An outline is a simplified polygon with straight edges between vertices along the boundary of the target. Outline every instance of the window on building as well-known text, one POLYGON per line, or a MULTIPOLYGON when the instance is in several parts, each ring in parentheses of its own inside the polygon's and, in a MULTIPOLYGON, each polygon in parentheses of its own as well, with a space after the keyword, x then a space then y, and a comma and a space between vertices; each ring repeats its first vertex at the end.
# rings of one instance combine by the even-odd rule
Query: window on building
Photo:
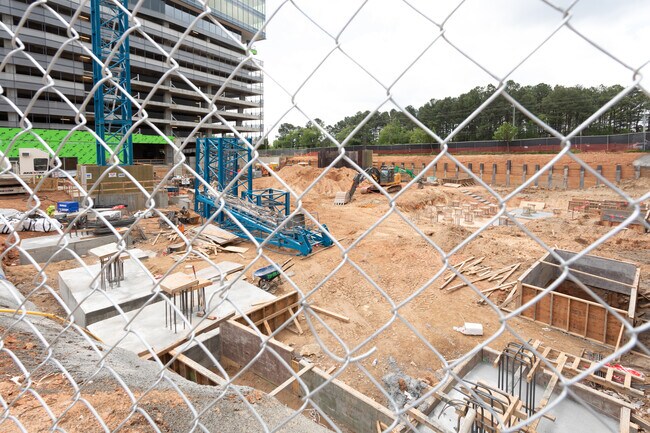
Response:
POLYGON ((47 171, 48 169, 48 158, 35 158, 34 161, 34 171, 47 171))

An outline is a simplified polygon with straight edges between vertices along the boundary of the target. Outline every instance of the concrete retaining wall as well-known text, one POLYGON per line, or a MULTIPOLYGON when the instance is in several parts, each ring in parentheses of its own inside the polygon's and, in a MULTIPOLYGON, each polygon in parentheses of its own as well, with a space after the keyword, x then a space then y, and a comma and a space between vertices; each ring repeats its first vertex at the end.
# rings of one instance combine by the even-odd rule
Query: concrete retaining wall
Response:
MULTIPOLYGON (((231 321, 227 321, 220 325, 222 356, 229 359, 242 367, 247 365, 260 352, 262 341, 256 332, 241 324, 231 321)), ((293 376, 289 371, 268 348, 265 348, 260 357, 254 362, 249 370, 277 386, 293 376)), ((270 340, 268 344, 290 367, 293 356, 293 349, 275 340, 270 340)))
MULTIPOLYGON (((395 421, 390 411, 370 398, 360 393, 337 379, 333 380, 311 397, 319 408, 334 420, 340 423, 356 433, 376 433, 378 420, 389 426, 395 421)), ((314 368, 302 374, 301 379, 307 386, 311 390, 315 389, 327 381, 331 376, 318 368, 314 368)))

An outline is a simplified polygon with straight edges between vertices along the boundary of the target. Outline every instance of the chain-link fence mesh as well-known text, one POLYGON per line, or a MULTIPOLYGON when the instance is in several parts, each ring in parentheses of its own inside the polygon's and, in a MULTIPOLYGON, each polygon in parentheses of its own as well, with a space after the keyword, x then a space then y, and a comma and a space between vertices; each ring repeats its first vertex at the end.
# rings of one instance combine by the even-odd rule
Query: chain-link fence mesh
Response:
POLYGON ((648 190, 644 178, 620 183, 589 162, 590 155, 572 153, 572 139, 634 90, 649 96, 641 75, 647 53, 640 42, 637 58, 628 64, 572 24, 574 4, 560 6, 544 0, 543 6, 558 14, 554 25, 504 73, 493 72, 449 33, 457 13, 474 5, 464 1, 434 18, 423 4, 402 0, 390 6, 410 10, 430 26, 430 37, 397 75, 388 80, 357 59, 340 40, 363 12, 383 13, 381 3, 360 1, 335 30, 302 2, 280 1, 246 44, 212 13, 215 8, 240 8, 240 20, 261 2, 192 2, 175 8, 184 33, 159 21, 156 2, 132 1, 127 12, 133 59, 153 64, 150 76, 134 76, 131 95, 108 73, 102 81, 133 104, 133 124, 127 135, 145 130, 159 137, 171 164, 154 176, 152 166, 123 167, 116 157, 123 143, 104 143, 94 131, 92 63, 104 64, 92 51, 89 35, 89 2, 11 1, 2 11, 3 52, 0 65, 0 99, 10 112, 3 121, 17 127, 2 147, 2 178, 25 189, 27 199, 7 201, 0 220, 5 237, 0 346, 2 431, 464 431, 636 431, 646 429, 644 366, 650 353, 644 338, 649 325, 639 312, 647 306, 643 270, 647 270, 648 190), (572 33, 629 74, 623 88, 569 134, 555 131, 527 105, 509 95, 507 81, 560 31, 572 33), (516 188, 499 185, 463 159, 448 152, 448 143, 500 97, 561 142, 561 151, 548 157, 530 156, 531 169, 516 188), (433 48, 441 46, 485 72, 496 83, 494 92, 446 136, 438 136, 407 109, 392 90, 433 48), (392 167, 370 172, 346 155, 347 142, 381 109, 394 107, 440 146, 440 151, 417 160, 425 166, 401 188, 392 167), (323 169, 294 165, 276 171, 257 153, 267 136, 252 139, 259 116, 259 77, 281 89, 289 102, 282 117, 267 119, 266 131, 274 130, 290 114, 300 113, 340 150, 337 158, 323 169), (319 84, 319 69, 335 54, 379 88, 382 99, 341 143, 300 102, 305 87, 319 84), (277 16, 287 12, 312 26, 331 49, 293 84, 267 70, 251 48, 277 16), (91 135, 111 155, 106 170, 80 167, 76 174, 63 170, 64 149, 80 131, 91 135), (41 177, 22 177, 10 157, 27 137, 51 162, 41 177), (559 192, 547 177, 567 166, 595 179, 596 189, 559 192), (65 112, 69 133, 56 143, 48 141, 42 99, 57 113, 65 112), (378 193, 344 198, 342 207, 332 203, 337 192, 347 190, 357 174, 360 188, 378 193), (232 69, 218 72, 201 66, 202 56, 228 56, 232 69), (79 211, 53 215, 47 208, 58 201, 79 202, 79 211), (208 31, 231 40, 199 46, 193 35, 208 31), (184 197, 174 179, 177 173, 197 180, 184 197), (193 117, 175 110, 183 99, 196 98, 193 117), (215 77, 213 86, 195 84, 200 73, 215 77), (442 162, 459 170, 442 180, 442 162), (33 232, 49 232, 54 241, 40 240, 33 232), (70 70, 78 57, 89 68, 70 70), (253 168, 270 175, 253 180, 253 168), (196 145, 196 164, 186 157, 196 145), (354 170, 333 168, 341 160, 354 170), (204 139, 224 133, 233 139, 204 139), (180 210, 195 207, 201 217, 180 210), (601 225, 600 214, 613 218, 601 225), (111 205, 129 202, 126 210, 111 205), (250 93, 237 99, 236 90, 250 93))

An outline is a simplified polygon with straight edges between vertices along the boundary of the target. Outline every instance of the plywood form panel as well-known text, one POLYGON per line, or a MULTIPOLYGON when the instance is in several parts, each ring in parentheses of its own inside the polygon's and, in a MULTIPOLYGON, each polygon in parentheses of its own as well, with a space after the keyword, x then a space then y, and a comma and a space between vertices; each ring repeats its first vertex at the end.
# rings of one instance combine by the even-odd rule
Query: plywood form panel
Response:
POLYGON ((606 310, 604 307, 600 306, 590 305, 589 310, 587 330, 587 337, 596 340, 601 341, 605 341, 605 325, 607 317, 606 310))
POLYGON ((553 310, 552 319, 549 324, 558 328, 566 330, 568 329, 569 315, 570 313, 568 309, 569 305, 569 300, 565 297, 553 295, 553 310))
MULTIPOLYGON (((536 294, 536 290, 526 286, 522 284, 521 305, 527 304, 526 303, 533 299, 536 294)), ((522 315, 529 318, 535 319, 535 307, 537 306, 533 305, 522 312, 522 315)))
POLYGON ((586 324, 587 304, 579 300, 575 299, 570 299, 570 315, 569 332, 584 336, 586 329, 586 324))
MULTIPOLYGON (((614 346, 618 343, 618 338, 622 324, 618 319, 611 314, 608 314, 607 327, 606 343, 614 346)), ((624 317, 624 313, 620 314, 624 317)))

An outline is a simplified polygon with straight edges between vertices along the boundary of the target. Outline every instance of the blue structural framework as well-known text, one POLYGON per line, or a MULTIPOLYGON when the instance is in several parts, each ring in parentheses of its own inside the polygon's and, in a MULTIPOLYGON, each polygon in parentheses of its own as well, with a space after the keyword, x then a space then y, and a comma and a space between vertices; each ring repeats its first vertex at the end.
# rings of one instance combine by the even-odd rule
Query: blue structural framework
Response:
MULTIPOLYGON (((100 138, 113 149, 124 139, 123 146, 118 155, 121 163, 127 165, 133 165, 132 137, 128 132, 132 125, 132 106, 127 94, 131 94, 131 83, 129 45, 129 39, 126 33, 128 26, 128 0, 121 0, 121 4, 124 9, 119 6, 120 0, 91 0, 92 47, 94 55, 104 63, 114 53, 105 68, 112 74, 113 78, 125 92, 120 90, 112 84, 101 84, 96 90, 94 96, 95 131, 100 138)), ((97 140, 97 165, 107 165, 107 152, 101 143, 97 140)), ((95 85, 103 78, 103 65, 93 61, 93 81, 95 85)))
MULTIPOLYGON (((252 189, 252 166, 245 167, 251 159, 251 150, 235 138, 202 138, 197 140, 196 151, 196 173, 218 191, 225 191, 224 199, 225 205, 231 215, 259 242, 265 241, 280 225, 285 224, 267 242, 272 245, 297 251, 299 255, 310 255, 318 246, 327 247, 332 245, 333 241, 325 225, 323 230, 308 227, 303 214, 299 214, 288 220, 290 213, 290 197, 289 192, 270 188, 258 190, 252 189)), ((195 180, 195 211, 205 218, 210 218, 219 206, 205 185, 195 180)), ((248 240, 246 232, 222 212, 215 217, 215 222, 240 237, 248 240)))

